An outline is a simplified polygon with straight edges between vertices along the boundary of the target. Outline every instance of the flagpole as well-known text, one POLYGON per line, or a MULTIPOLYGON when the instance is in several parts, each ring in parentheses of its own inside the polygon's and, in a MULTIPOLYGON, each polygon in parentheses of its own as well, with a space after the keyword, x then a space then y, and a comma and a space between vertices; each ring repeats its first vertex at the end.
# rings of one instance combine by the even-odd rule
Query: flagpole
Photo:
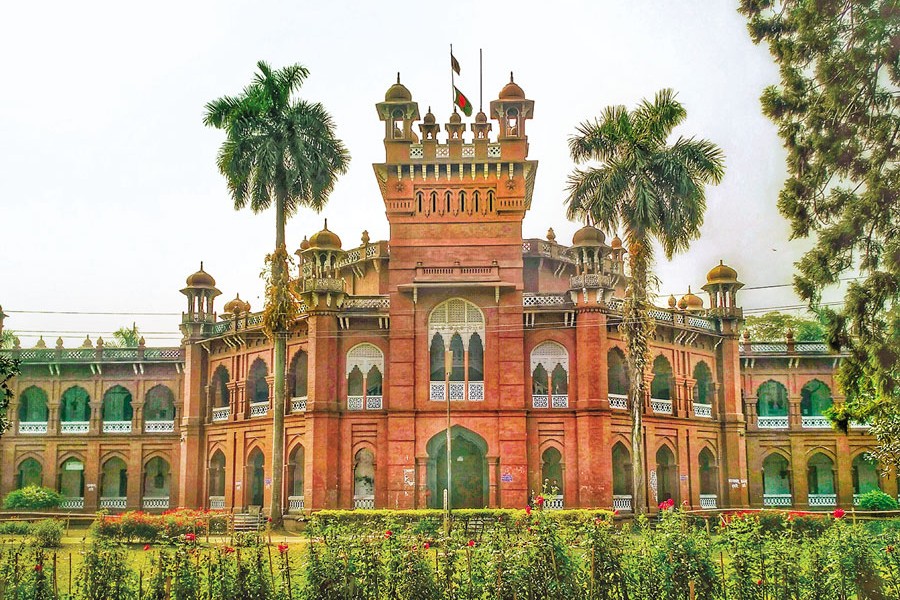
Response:
POLYGON ((456 100, 455 85, 455 75, 452 61, 454 57, 452 49, 452 43, 450 44, 451 62, 451 98, 452 96, 451 104, 451 108, 455 107, 456 100))
POLYGON ((479 112, 483 112, 483 62, 482 49, 479 49, 479 112))

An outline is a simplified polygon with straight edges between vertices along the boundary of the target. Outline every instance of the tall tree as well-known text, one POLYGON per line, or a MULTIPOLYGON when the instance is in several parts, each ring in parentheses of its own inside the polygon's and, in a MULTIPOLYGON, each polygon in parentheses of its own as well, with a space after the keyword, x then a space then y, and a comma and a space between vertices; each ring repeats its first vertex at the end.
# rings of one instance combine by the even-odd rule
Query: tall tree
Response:
POLYGON ((775 311, 759 315, 751 315, 746 317, 743 330, 749 333, 751 341, 764 342, 779 342, 785 340, 787 330, 792 329, 795 341, 824 341, 824 328, 817 320, 805 318, 775 311))
POLYGON ((106 341, 106 346, 111 347, 117 347, 134 348, 138 346, 141 338, 139 329, 134 322, 131 328, 125 327, 124 326, 113 332, 111 340, 106 341))
POLYGON ((781 83, 764 89, 761 99, 763 112, 777 125, 787 153, 788 177, 778 199, 779 210, 791 222, 793 238, 816 237, 816 244, 799 260, 794 285, 798 294, 823 316, 830 344, 849 353, 837 376, 848 401, 835 414, 837 422, 845 427, 850 419, 869 419, 881 444, 880 460, 900 465, 900 221, 900 2, 896 0, 742 0, 740 10, 748 19, 748 28, 754 43, 766 42, 781 74, 781 83), (834 309, 821 304, 823 290, 837 284, 846 273, 860 275, 848 284, 842 308, 834 309))
POLYGON ((665 89, 657 93, 653 103, 645 100, 631 112, 623 106, 607 106, 599 119, 580 124, 569 143, 571 157, 577 163, 596 162, 594 166, 575 169, 569 178, 567 208, 569 218, 586 220, 607 229, 624 230, 630 272, 620 328, 628 350, 626 358, 630 381, 629 399, 632 417, 633 508, 636 513, 646 512, 647 504, 642 416, 645 394, 644 376, 649 360, 648 341, 653 325, 649 315, 654 241, 658 242, 667 258, 687 248, 690 242, 698 237, 706 206, 705 184, 721 182, 724 172, 724 154, 713 142, 680 136, 669 146, 668 140, 674 128, 686 119, 686 110, 676 99, 673 90, 665 89))
POLYGON ((274 253, 267 258, 266 304, 263 323, 266 332, 274 341, 274 379, 271 519, 277 527, 282 523, 282 488, 284 457, 285 365, 286 334, 293 325, 298 309, 289 285, 288 256, 285 245, 285 223, 302 205, 318 211, 323 208, 339 176, 347 171, 350 157, 341 140, 337 138, 332 117, 320 103, 311 103, 294 97, 310 72, 298 64, 274 70, 261 60, 252 81, 239 96, 224 96, 206 104, 205 124, 226 131, 226 139, 219 151, 217 159, 218 168, 225 177, 237 211, 248 205, 255 214, 275 205, 276 232, 274 253))

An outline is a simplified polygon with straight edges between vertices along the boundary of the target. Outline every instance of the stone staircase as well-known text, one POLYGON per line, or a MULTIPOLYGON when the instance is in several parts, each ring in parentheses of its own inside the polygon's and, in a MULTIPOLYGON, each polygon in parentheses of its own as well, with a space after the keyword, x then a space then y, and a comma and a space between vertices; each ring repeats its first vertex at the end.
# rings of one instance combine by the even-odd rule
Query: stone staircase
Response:
POLYGON ((246 513, 233 513, 233 527, 235 532, 257 532, 264 528, 265 522, 265 517, 259 512, 250 512, 246 513))

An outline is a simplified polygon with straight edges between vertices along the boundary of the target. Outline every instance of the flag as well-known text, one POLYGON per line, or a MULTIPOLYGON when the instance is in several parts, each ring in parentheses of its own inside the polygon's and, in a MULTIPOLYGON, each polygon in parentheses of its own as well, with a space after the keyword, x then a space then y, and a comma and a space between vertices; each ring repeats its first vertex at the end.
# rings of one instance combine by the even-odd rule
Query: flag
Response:
POLYGON ((471 103, 463 93, 459 91, 459 89, 454 86, 455 99, 454 100, 455 104, 459 107, 466 116, 471 116, 472 114, 473 108, 471 103))
POLYGON ((460 74, 460 65, 456 58, 454 56, 451 50, 451 67, 454 72, 458 75, 460 74))

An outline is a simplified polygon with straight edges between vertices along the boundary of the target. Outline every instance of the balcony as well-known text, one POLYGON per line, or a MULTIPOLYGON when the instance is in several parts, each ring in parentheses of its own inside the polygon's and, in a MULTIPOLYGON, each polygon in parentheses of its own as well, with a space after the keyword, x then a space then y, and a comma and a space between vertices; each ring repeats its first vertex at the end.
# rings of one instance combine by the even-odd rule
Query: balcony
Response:
POLYGON ((297 512, 305 510, 304 496, 288 496, 288 512, 297 512))
POLYGON ((415 283, 465 282, 500 282, 499 266, 495 265, 475 266, 462 266, 458 265, 450 266, 428 267, 420 265, 416 267, 415 283))
POLYGON ((366 410, 381 410, 383 407, 383 396, 380 395, 376 396, 366 396, 366 410))
POLYGON ((209 508, 212 510, 221 510, 225 508, 225 496, 209 496, 209 508))
POLYGON ((713 494, 700 494, 700 505, 701 509, 717 509, 717 495, 713 494))
POLYGON ((809 507, 835 507, 837 504, 837 495, 833 493, 831 494, 808 494, 808 503, 809 507))
POLYGON ((66 510, 80 510, 84 508, 84 497, 69 497, 62 500, 60 504, 60 508, 66 510))
POLYGON ((807 429, 831 429, 831 423, 827 417, 819 415, 815 415, 813 416, 802 416, 801 419, 802 428, 807 429))
POLYGON ((372 510, 375 508, 374 495, 355 495, 353 499, 353 509, 363 509, 372 510))
POLYGON ((468 401, 483 401, 485 397, 484 392, 484 381, 480 382, 469 382, 468 387, 468 401))
POLYGON ((850 421, 849 425, 850 429, 863 429, 868 430, 871 426, 869 423, 856 421, 850 421))
POLYGON ((628 404, 627 395, 617 394, 608 394, 608 399, 609 405, 611 409, 628 410, 628 404))
POLYGON ((132 432, 132 425, 131 421, 104 421, 102 427, 103 433, 116 434, 128 434, 132 432))
POLYGON ((712 409, 711 405, 707 404, 694 403, 693 408, 695 417, 702 418, 712 418, 712 409))
POLYGON ((100 508, 104 509, 125 510, 127 506, 127 497, 100 497, 100 508))
POLYGON ((364 396, 347 396, 347 409, 351 411, 359 411, 363 410, 364 404, 364 396))
POLYGON ((791 507, 793 503, 791 494, 763 494, 763 505, 766 507, 791 507))
POLYGON ((568 408, 568 394, 553 394, 551 397, 551 404, 552 408, 568 408))
POLYGON ((673 405, 671 400, 667 399, 659 399, 651 398, 651 407, 652 411, 656 414, 673 414, 673 405))
POLYGON ((60 433, 65 434, 85 434, 89 433, 90 427, 89 421, 65 421, 61 423, 60 433))
POLYGON ((632 495, 613 495, 613 506, 614 510, 625 511, 632 511, 632 495))
POLYGON ((174 433, 174 420, 160 420, 158 421, 145 421, 144 426, 144 432, 149 433, 174 433))
POLYGON ((212 422, 218 422, 225 421, 229 420, 231 411, 230 406, 228 407, 213 408, 212 413, 212 422))
MULTIPOLYGON (((449 389, 450 400, 455 401, 483 401, 485 396, 484 391, 484 381, 468 382, 468 390, 465 382, 449 382, 449 389)), ((442 402, 446 400, 447 386, 444 381, 430 381, 429 388, 429 400, 442 402)))
POLYGON ((757 416, 757 427, 760 429, 789 429, 789 419, 787 415, 782 416, 757 416))
POLYGON ((538 409, 542 409, 549 408, 549 403, 550 395, 532 395, 532 404, 533 408, 538 409))
POLYGON ((291 398, 290 409, 292 413, 301 412, 305 412, 307 408, 307 396, 303 396, 301 397, 295 397, 291 398))
POLYGON ((23 422, 19 421, 18 434, 36 435, 47 434, 48 422, 45 421, 41 422, 23 422))
POLYGON ((267 415, 269 410, 269 401, 264 402, 250 403, 250 412, 249 414, 250 418, 263 417, 267 415))
POLYGON ((543 508, 547 510, 561 510, 564 508, 564 504, 563 495, 549 495, 544 497, 544 503, 543 508))
POLYGON ((142 500, 142 508, 145 510, 168 510, 170 501, 169 496, 165 497, 144 497, 142 500))

